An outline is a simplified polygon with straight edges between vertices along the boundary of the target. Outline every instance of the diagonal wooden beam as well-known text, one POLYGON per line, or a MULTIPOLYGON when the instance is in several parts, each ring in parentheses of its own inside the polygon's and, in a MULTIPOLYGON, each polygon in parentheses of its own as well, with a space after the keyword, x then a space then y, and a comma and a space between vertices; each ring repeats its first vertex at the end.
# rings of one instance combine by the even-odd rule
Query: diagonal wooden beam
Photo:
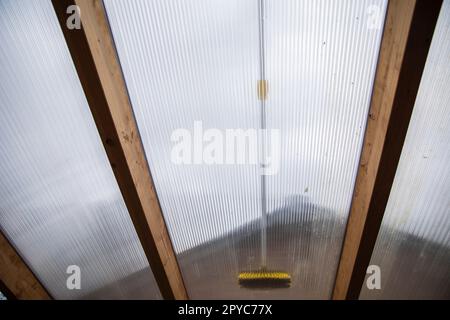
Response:
POLYGON ((4 235, 0 231, 0 288, 8 299, 14 298, 17 299, 35 299, 46 300, 51 299, 51 297, 43 286, 28 267, 4 235))
POLYGON ((112 168, 135 228, 160 290, 164 299, 187 299, 187 295, 176 258, 161 211, 128 95, 120 64, 116 53, 112 35, 102 1, 98 0, 51 0, 63 32, 76 69, 112 168), (65 12, 70 5, 76 5, 80 8, 81 16, 81 29, 70 29, 65 25, 69 15, 65 12))
POLYGON ((332 298, 337 299, 357 299, 361 290, 389 196, 412 112, 431 41, 441 6, 442 0, 433 1, 419 0, 390 0, 388 6, 384 30, 364 144, 357 177, 354 194, 332 298))

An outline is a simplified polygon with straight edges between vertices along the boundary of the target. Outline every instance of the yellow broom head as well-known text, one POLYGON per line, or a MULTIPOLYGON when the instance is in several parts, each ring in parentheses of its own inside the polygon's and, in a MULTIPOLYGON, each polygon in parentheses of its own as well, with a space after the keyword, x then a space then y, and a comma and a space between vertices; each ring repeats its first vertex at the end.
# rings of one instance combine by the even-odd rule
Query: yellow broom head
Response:
POLYGON ((248 271, 242 272, 238 275, 238 279, 240 286, 245 288, 262 289, 267 289, 286 288, 290 287, 291 280, 291 276, 287 272, 277 271, 272 271, 263 269, 256 271, 248 271))

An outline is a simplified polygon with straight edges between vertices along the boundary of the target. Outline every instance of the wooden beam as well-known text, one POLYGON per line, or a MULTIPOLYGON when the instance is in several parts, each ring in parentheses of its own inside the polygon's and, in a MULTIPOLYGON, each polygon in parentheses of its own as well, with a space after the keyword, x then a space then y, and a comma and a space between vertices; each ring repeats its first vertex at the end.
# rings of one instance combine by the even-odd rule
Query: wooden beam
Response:
POLYGON ((187 294, 163 217, 148 166, 139 133, 134 116, 114 44, 107 17, 101 0, 51 0, 63 32, 85 94, 114 173, 135 228, 162 295, 166 299, 187 299, 187 294), (66 21, 69 16, 66 11, 70 5, 76 5, 80 8, 82 28, 70 30, 66 25, 66 21))
POLYGON ((7 300, 17 300, 17 298, 10 289, 6 286, 4 282, 0 279, 0 291, 3 296, 6 297, 7 300))
POLYGON ((357 299, 361 290, 389 196, 412 112, 432 37, 439 13, 442 1, 412 0, 390 0, 388 6, 384 30, 364 144, 357 177, 353 199, 332 298, 337 299, 357 299))
POLYGON ((32 272, 3 234, 0 231, 0 288, 5 295, 9 299, 13 298, 18 299, 43 299, 47 300, 51 298, 46 290, 32 272))

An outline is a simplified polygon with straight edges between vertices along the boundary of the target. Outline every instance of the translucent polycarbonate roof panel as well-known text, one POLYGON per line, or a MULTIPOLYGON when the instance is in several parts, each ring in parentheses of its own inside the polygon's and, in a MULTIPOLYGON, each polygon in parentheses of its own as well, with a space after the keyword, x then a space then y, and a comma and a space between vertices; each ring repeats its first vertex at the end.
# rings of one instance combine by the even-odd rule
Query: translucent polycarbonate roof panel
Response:
POLYGON ((281 133, 280 157, 281 165, 278 173, 267 178, 268 190, 268 210, 275 213, 272 217, 274 228, 272 238, 273 250, 279 253, 273 262, 273 267, 281 266, 288 269, 295 277, 299 288, 308 288, 306 298, 330 298, 336 274, 360 157, 383 29, 387 1, 325 1, 271 0, 266 2, 266 31, 266 77, 269 83, 267 106, 267 125, 269 129, 278 129, 281 133))
MULTIPOLYGON (((450 125, 450 92, 447 87, 450 80, 450 1, 444 1, 435 31, 422 78, 397 171, 370 264, 380 267, 380 288, 369 290, 365 282, 360 298, 365 299, 450 299, 450 125)), ((368 279, 371 285, 376 285, 375 278, 368 279)))
POLYGON ((126 208, 104 150, 56 16, 50 1, 27 1, 1 0, 0 5, 0 228, 52 296, 57 299, 91 298, 96 299, 149 298, 160 298, 160 294, 126 208), (78 274, 81 288, 69 289, 77 285, 78 274))
POLYGON ((384 20, 386 1, 282 1, 266 0, 261 9, 259 0, 125 1, 105 0, 105 6, 158 196, 190 298, 323 298, 330 298, 340 252, 362 145, 384 20), (264 255, 267 268, 291 273, 291 287, 277 290, 250 290, 238 286, 238 274, 242 271, 257 270, 264 266, 264 255), (269 130, 261 131, 263 104, 257 93, 263 96, 263 83, 257 80, 267 80, 266 121, 269 130), (270 161, 264 170, 259 170, 263 144, 270 161), (261 20, 266 34, 259 29, 261 20), (263 68, 267 76, 262 79, 263 68))

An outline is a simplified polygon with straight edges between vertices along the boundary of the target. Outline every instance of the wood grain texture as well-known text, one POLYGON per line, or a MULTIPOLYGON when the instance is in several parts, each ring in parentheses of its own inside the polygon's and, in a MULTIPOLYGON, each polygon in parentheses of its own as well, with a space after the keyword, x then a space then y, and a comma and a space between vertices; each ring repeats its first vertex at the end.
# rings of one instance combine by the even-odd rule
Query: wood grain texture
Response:
POLYGON ((0 281, 3 283, 1 287, 6 286, 3 290, 8 291, 3 293, 11 300, 11 294, 17 299, 38 300, 47 300, 51 298, 46 290, 25 263, 3 234, 0 232, 0 281))
POLYGON ((345 237, 332 298, 337 299, 357 299, 362 286, 389 196, 420 82, 423 70, 442 1, 406 0, 390 0, 388 7, 383 36, 364 143, 345 237))
POLYGON ((127 90, 102 1, 97 0, 52 0, 57 15, 84 91, 112 168, 135 228, 160 290, 164 299, 184 299, 188 298, 176 258, 162 214, 146 159, 144 151, 129 99, 127 90), (81 11, 82 30, 69 30, 66 26, 67 13, 66 8, 73 4, 78 5, 81 11))

